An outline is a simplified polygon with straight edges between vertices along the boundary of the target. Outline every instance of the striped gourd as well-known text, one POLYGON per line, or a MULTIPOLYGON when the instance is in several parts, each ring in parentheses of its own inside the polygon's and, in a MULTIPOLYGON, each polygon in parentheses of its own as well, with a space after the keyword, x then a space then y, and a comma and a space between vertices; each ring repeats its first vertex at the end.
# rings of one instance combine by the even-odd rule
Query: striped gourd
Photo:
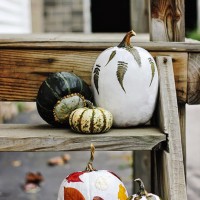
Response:
POLYGON ((111 127, 113 122, 113 118, 112 114, 108 111, 104 109, 99 107, 95 107, 89 103, 89 107, 79 108, 73 111, 70 115, 69 119, 69 123, 72 129, 77 132, 84 133, 89 133, 87 134, 94 133, 100 133, 107 132, 111 127))
POLYGON ((64 72, 58 72, 50 75, 42 84, 39 89, 36 101, 37 108, 38 112, 43 119, 48 123, 54 126, 64 126, 68 125, 69 116, 71 112, 77 108, 86 106, 85 99, 92 100, 92 94, 90 89, 88 85, 79 77, 72 73, 64 72))

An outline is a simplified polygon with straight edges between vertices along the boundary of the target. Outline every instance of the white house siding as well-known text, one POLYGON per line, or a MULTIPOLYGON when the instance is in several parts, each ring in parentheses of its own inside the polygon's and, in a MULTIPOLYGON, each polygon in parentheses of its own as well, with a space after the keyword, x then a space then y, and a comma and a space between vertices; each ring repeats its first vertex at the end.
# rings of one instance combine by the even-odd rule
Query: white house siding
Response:
POLYGON ((0 0, 0 33, 31 33, 31 5, 30 0, 0 0))

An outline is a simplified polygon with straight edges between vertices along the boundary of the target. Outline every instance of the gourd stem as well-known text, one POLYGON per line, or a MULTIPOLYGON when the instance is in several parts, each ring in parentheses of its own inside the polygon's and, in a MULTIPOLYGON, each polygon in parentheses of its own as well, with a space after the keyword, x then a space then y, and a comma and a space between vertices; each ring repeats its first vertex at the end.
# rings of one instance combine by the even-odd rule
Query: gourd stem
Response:
POLYGON ((91 109, 95 108, 92 102, 88 100, 85 100, 87 106, 91 109))
POLYGON ((127 46, 131 46, 130 41, 130 39, 131 37, 136 35, 136 33, 132 30, 126 34, 122 41, 118 46, 120 48, 126 47, 127 46))
POLYGON ((96 169, 94 169, 93 164, 94 158, 95 148, 93 144, 91 144, 91 154, 90 159, 87 165, 85 170, 91 172, 92 171, 96 171, 96 169))
POLYGON ((139 184, 139 190, 138 195, 141 196, 147 196, 148 193, 147 192, 145 189, 145 187, 143 181, 139 178, 137 179, 133 180, 139 184))

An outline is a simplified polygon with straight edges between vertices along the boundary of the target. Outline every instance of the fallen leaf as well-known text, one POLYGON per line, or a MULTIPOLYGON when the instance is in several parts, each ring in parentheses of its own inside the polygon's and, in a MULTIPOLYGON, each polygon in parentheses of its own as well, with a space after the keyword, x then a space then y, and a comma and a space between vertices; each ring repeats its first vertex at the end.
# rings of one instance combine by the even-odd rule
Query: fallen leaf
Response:
POLYGON ((16 160, 12 161, 12 166, 15 167, 20 167, 22 164, 23 163, 19 160, 16 160))
POLYGON ((71 158, 69 154, 63 154, 65 155, 53 157, 48 160, 48 165, 51 166, 55 166, 59 165, 60 166, 66 164, 70 159, 71 158))
POLYGON ((28 183, 24 185, 24 191, 28 193, 38 193, 36 192, 40 191, 40 187, 37 185, 33 183, 28 183))
POLYGON ((35 173, 31 172, 28 172, 26 175, 25 179, 25 183, 33 183, 37 185, 41 185, 40 184, 43 180, 44 182, 44 178, 40 172, 35 173))

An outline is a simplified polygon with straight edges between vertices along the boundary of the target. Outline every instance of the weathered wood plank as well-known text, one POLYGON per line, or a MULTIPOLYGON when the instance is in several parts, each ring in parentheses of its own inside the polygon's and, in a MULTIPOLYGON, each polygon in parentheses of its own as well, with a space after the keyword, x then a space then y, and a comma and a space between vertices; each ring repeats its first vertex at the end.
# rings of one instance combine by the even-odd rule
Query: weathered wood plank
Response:
MULTIPOLYGON (((30 50, 28 49, 33 49, 50 50, 48 49, 65 50, 67 49, 72 50, 104 50, 107 48, 118 45, 120 43, 118 42, 69 42, 63 41, 57 42, 51 41, 49 42, 12 42, 14 43, 6 42, 1 42, 0 44, 0 48, 3 49, 25 49, 30 50)), ((149 51, 166 52, 200 52, 200 43, 191 43, 193 42, 187 43, 181 43, 172 42, 174 43, 168 42, 170 43, 163 42, 157 43, 159 42, 133 42, 134 46, 138 46, 144 48, 149 51)))
MULTIPOLYGON (((91 71, 94 63, 97 57, 101 51, 78 50, 22 50, 18 49, 14 50, 8 49, 0 50, 0 100, 17 101, 34 101, 36 97, 39 88, 43 80, 51 73, 60 71, 64 71, 73 72, 85 80, 89 85, 91 78, 91 71)), ((173 59, 175 75, 178 98, 179 102, 186 102, 187 86, 187 53, 164 52, 164 53, 151 52, 153 56, 160 55, 167 55, 172 56, 173 59)))
POLYGON ((188 59, 188 55, 187 53, 183 53, 163 52, 151 52, 151 53, 154 57, 159 56, 169 56, 172 58, 174 74, 176 89, 177 98, 179 103, 186 103, 187 101, 187 77, 188 65, 187 67, 188 59))
POLYGON ((183 159, 185 171, 185 176, 186 174, 186 104, 178 104, 179 118, 180 123, 181 139, 182 145, 183 155, 183 159))
POLYGON ((151 31, 151 36, 150 34, 151 41, 184 41, 185 39, 185 25, 184 4, 184 0, 152 0, 151 3, 151 19, 150 23, 151 31))
POLYGON ((188 98, 187 100, 188 104, 199 104, 200 102, 200 54, 198 53, 191 53, 189 54, 188 67, 188 98))
POLYGON ((92 135, 86 134, 79 134, 75 133, 68 129, 55 129, 48 125, 8 125, 0 124, 0 151, 53 151, 76 150, 87 150, 90 143, 94 144, 97 150, 142 150, 150 150, 156 145, 160 142, 166 140, 166 136, 162 133, 156 128, 150 127, 146 127, 127 129, 111 129, 108 133, 102 134, 96 134, 92 135))
POLYGON ((161 78, 160 85, 160 91, 159 106, 160 114, 159 121, 161 129, 163 132, 168 134, 168 149, 169 153, 167 157, 164 157, 163 163, 162 161, 163 166, 170 165, 164 170, 159 170, 159 174, 161 173, 165 178, 164 180, 161 176, 160 183, 159 183, 163 188, 161 196, 166 200, 170 199, 177 200, 183 200, 187 199, 186 193, 185 180, 182 149, 180 127, 177 100, 176 95, 172 61, 171 57, 164 56, 155 57, 158 65, 160 80, 161 78), (165 170, 169 170, 166 173, 165 170))

